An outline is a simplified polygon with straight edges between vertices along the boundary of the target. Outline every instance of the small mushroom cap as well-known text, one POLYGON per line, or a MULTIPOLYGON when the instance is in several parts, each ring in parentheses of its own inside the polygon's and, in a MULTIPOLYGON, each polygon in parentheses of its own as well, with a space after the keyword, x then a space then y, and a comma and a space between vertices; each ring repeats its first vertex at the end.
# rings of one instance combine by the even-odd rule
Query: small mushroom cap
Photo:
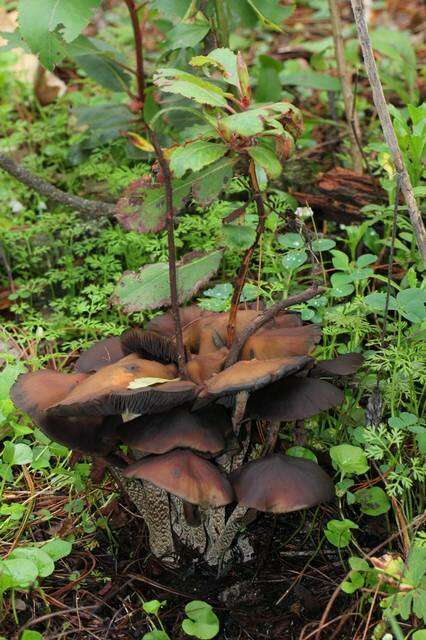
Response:
POLYGON ((124 355, 133 354, 137 354, 141 359, 152 360, 164 364, 177 363, 177 353, 176 346, 170 338, 158 334, 152 331, 145 331, 139 328, 134 328, 125 332, 121 337, 121 344, 124 355))
POLYGON ((308 356, 298 356, 278 359, 264 360, 252 360, 240 361, 215 375, 206 382, 205 389, 199 394, 201 398, 213 398, 237 393, 245 390, 250 391, 254 391, 272 383, 286 376, 296 373, 313 362, 312 358, 308 356))
POLYGON ((225 506, 234 500, 234 493, 228 480, 212 463, 187 450, 175 450, 164 455, 147 457, 126 468, 122 475, 128 478, 136 478, 148 481, 192 504, 215 507, 225 506))
POLYGON ((334 385, 322 380, 299 377, 289 377, 251 395, 247 403, 246 418, 288 421, 307 419, 321 412, 342 404, 344 397, 343 392, 334 385))
POLYGON ((239 503, 247 507, 266 512, 279 513, 284 513, 311 507, 320 503, 332 500, 334 496, 334 485, 329 476, 315 463, 310 460, 277 454, 273 454, 254 461, 250 462, 232 474, 230 479, 239 503))
POLYGON ((121 340, 119 336, 112 336, 95 343, 87 350, 81 353, 75 365, 75 370, 79 372, 90 373, 98 371, 105 366, 113 364, 125 356, 122 349, 121 340))
MULTIPOLYGON (((176 377, 176 365, 163 365, 153 361, 141 359, 135 354, 131 354, 113 364, 104 367, 94 374, 89 376, 58 402, 54 402, 49 408, 51 415, 109 415, 113 409, 113 403, 109 402, 110 398, 117 394, 129 392, 129 384, 139 378, 154 378, 172 380, 176 377)), ((138 389, 133 392, 137 395, 138 389)))
POLYGON ((283 328, 275 328, 267 329, 252 335, 246 342, 243 347, 240 359, 245 360, 256 358, 260 360, 290 356, 297 356, 310 354, 315 346, 321 339, 321 329, 319 325, 310 324, 301 327, 283 328))
MULTIPOLYGON (((154 317, 147 325, 147 330, 172 338, 175 334, 175 321, 171 311, 154 317)), ((205 310, 196 305, 192 305, 180 308, 179 313, 182 329, 185 329, 189 325, 196 322, 203 317, 221 315, 216 312, 205 310)))
POLYGON ((186 366, 186 370, 189 377, 192 381, 198 384, 202 384, 212 376, 222 370, 224 364, 229 351, 225 346, 217 351, 204 355, 195 355, 189 360, 186 366))
MULTIPOLYGON (((193 324, 184 331, 184 340, 191 351, 201 354, 207 354, 226 345, 227 335, 227 329, 229 318, 229 313, 222 313, 215 316, 203 318, 193 324)), ((301 322, 300 317, 296 314, 282 314, 275 317, 263 330, 274 328, 287 328, 300 326, 301 322)), ((241 334, 261 313, 257 310, 239 310, 237 314, 236 323, 236 337, 238 338, 241 334)))
POLYGON ((225 432, 232 430, 232 424, 227 412, 222 406, 212 405, 207 409, 192 413, 188 408, 183 407, 177 408, 171 411, 153 416, 142 416, 123 424, 120 430, 120 437, 124 443, 147 454, 162 454, 177 448, 188 448, 205 453, 216 454, 225 449, 225 432))
POLYGON ((362 354, 353 352, 337 356, 335 359, 323 360, 317 362, 315 367, 312 370, 311 375, 317 377, 326 376, 335 377, 351 375, 357 372, 357 370, 363 365, 363 358, 362 354))

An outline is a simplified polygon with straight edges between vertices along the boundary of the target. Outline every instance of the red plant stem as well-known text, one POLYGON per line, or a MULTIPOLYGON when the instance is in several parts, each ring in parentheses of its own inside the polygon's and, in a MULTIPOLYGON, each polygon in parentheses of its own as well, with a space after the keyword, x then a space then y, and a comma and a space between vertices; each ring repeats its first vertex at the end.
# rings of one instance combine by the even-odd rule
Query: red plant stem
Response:
POLYGON ((163 173, 166 204, 166 220, 168 243, 169 273, 169 277, 171 297, 171 308, 174 319, 175 327, 176 344, 178 356, 178 368, 180 377, 185 379, 185 366, 186 362, 184 345, 179 310, 176 261, 176 251, 174 233, 174 220, 173 189, 170 169, 155 132, 147 127, 152 143, 154 147, 157 159, 163 173))
POLYGON ((246 251, 239 269, 231 301, 231 308, 229 316, 227 331, 227 344, 230 349, 235 341, 237 311, 252 257, 257 246, 265 230, 266 212, 256 175, 254 163, 251 159, 249 169, 250 182, 253 192, 253 198, 257 205, 258 217, 258 223, 255 238, 252 244, 246 251))
POLYGON ((135 45, 136 75, 138 99, 141 104, 141 110, 145 100, 145 82, 144 71, 143 48, 143 38, 141 26, 138 15, 138 9, 134 0, 125 0, 130 16, 134 35, 135 45))
POLYGON ((271 320, 282 311, 287 308, 294 305, 299 304, 308 300, 323 292, 325 289, 314 283, 312 286, 303 292, 291 296, 285 300, 280 301, 257 316, 251 325, 247 327, 240 337, 235 339, 233 343, 224 366, 228 367, 236 363, 238 359, 241 350, 248 338, 252 335, 265 324, 271 320))

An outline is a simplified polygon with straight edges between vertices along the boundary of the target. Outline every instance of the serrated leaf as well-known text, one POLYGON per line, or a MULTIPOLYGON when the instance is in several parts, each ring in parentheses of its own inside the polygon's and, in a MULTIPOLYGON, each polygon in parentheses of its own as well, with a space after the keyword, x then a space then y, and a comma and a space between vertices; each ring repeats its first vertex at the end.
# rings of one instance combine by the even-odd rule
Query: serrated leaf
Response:
POLYGON ((154 84, 164 91, 170 93, 181 95, 198 103, 212 106, 223 107, 227 106, 226 95, 224 91, 212 83, 196 76, 173 68, 164 68, 157 71, 154 75, 154 84))
MULTIPOLYGON (((137 272, 126 272, 119 281, 112 298, 112 303, 122 306, 127 313, 150 309, 154 309, 170 305, 169 267, 167 262, 147 265, 137 272)), ((215 274, 219 267, 223 251, 219 250, 208 254, 196 255, 191 260, 191 254, 177 264, 178 300, 181 305, 190 299, 207 284, 211 277, 215 274)))
POLYGON ((67 43, 77 38, 81 32, 91 19, 93 9, 100 5, 101 0, 60 0, 20 0, 18 7, 20 32, 34 53, 39 55, 40 61, 46 68, 52 70, 55 64, 62 56, 58 45, 57 31, 67 43))
POLYGON ((267 109, 257 108, 221 118, 218 122, 218 128, 224 131, 228 134, 234 133, 244 137, 254 136, 255 135, 262 132, 265 128, 265 120, 268 115, 267 109))
POLYGON ((253 243, 255 239, 256 233, 254 229, 248 225, 228 224, 229 225, 224 225, 222 230, 226 246, 240 250, 248 249, 253 243))
POLYGON ((260 145, 248 148, 248 154, 252 157, 256 164, 263 168, 268 176, 272 179, 278 178, 282 171, 282 166, 276 154, 270 148, 260 145))
POLYGON ((192 66, 211 66, 220 70, 225 81, 230 84, 239 88, 239 82, 237 70, 237 56, 233 51, 227 48, 216 48, 210 52, 207 56, 196 56, 189 61, 192 66))
POLYGON ((202 22, 180 22, 167 33, 167 37, 166 50, 172 50, 182 48, 195 47, 198 43, 202 41, 209 31, 210 27, 208 23, 202 22))
MULTIPOLYGON (((160 231, 165 228, 166 218, 166 203, 164 185, 152 185, 147 176, 133 182, 125 189, 116 206, 116 217, 125 229, 143 233, 160 231)), ((173 180, 173 203, 176 210, 180 209, 184 201, 191 193, 196 201, 202 205, 210 204, 219 194, 231 179, 234 160, 230 158, 225 158, 205 168, 200 173, 193 173, 181 180, 173 180)))
POLYGON ((181 178, 189 170, 195 172, 199 171, 207 165, 211 164, 225 155, 228 149, 226 145, 222 143, 218 143, 201 140, 196 140, 185 145, 174 148, 170 156, 170 167, 172 171, 177 178, 181 178))

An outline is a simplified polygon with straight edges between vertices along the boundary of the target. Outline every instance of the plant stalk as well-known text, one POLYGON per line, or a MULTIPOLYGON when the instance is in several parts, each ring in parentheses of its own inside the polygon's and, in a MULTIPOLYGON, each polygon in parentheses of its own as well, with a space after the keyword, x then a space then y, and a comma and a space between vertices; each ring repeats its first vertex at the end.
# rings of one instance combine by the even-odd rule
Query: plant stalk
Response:
POLYGON ((228 19, 226 5, 228 4, 223 0, 215 0, 215 5, 216 23, 217 27, 216 30, 218 43, 220 47, 229 47, 229 36, 228 19))
POLYGON ((363 0, 351 0, 351 3, 367 74, 372 91, 373 99, 380 121, 385 140, 389 147, 397 172, 400 176, 401 187, 407 207, 421 257, 426 264, 426 230, 414 194, 410 178, 404 162, 390 116, 375 60, 367 24, 363 0))
POLYGON ((169 165, 164 155, 155 132, 147 127, 152 143, 154 147, 157 159, 163 173, 166 204, 166 221, 168 244, 169 270, 169 277, 171 297, 171 308, 174 319, 175 327, 176 344, 178 356, 178 369, 180 377, 184 379, 186 377, 185 370, 186 361, 181 322, 180 319, 177 282, 176 253, 174 230, 174 219, 173 190, 171 174, 169 165))
POLYGON ((233 292, 227 330, 227 345, 231 349, 235 341, 236 333, 236 320, 239 303, 246 279, 251 260, 255 250, 265 230, 266 212, 263 199, 256 176, 254 163, 251 159, 249 167, 250 182, 253 193, 253 198, 257 205, 258 221, 255 238, 252 244, 246 251, 239 269, 233 292))
POLYGON ((142 109, 145 101, 145 82, 144 69, 143 46, 143 36, 140 21, 138 15, 138 8, 134 0, 124 0, 127 6, 130 16, 134 35, 135 47, 136 75, 138 100, 140 104, 140 109, 142 109))

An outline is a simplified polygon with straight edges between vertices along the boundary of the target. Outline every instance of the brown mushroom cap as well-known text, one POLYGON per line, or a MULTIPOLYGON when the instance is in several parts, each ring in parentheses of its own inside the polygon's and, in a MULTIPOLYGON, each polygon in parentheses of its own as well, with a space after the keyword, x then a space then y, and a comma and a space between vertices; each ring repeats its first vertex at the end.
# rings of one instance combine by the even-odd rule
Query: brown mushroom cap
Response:
POLYGON ((192 381, 198 384, 202 384, 212 376, 222 370, 224 364, 229 351, 226 347, 224 347, 214 352, 204 355, 195 355, 189 360, 186 366, 186 370, 189 377, 192 381))
POLYGON ((90 373, 95 372, 103 367, 114 363, 123 358, 125 354, 122 349, 121 340, 119 336, 111 336, 95 343, 88 349, 82 352, 76 362, 75 366, 75 370, 79 372, 90 373))
POLYGON ((362 354, 353 352, 337 356, 336 358, 318 361, 311 372, 311 376, 328 376, 335 377, 351 375, 357 372, 357 370, 363 365, 363 358, 362 354))
POLYGON ((299 377, 289 377, 251 395, 247 403, 246 418, 288 421, 307 419, 321 412, 342 404, 344 397, 343 392, 334 385, 322 380, 299 377))
MULTIPOLYGON (((207 354, 226 345, 227 333, 227 327, 229 319, 229 313, 222 313, 215 316, 202 318, 188 327, 184 332, 184 341, 190 350, 202 354, 207 354)), ((262 331, 273 328, 286 328, 297 327, 301 325, 300 315, 296 314, 289 314, 285 313, 275 317, 272 321, 262 329, 262 331)), ((237 314, 236 323, 236 336, 239 337, 244 330, 258 317, 260 312, 257 310, 239 310, 237 314)))
POLYGON ((88 379, 89 375, 85 373, 65 374, 54 370, 46 369, 34 372, 30 372, 22 374, 18 377, 11 389, 10 394, 12 400, 16 406, 24 411, 33 418, 44 412, 46 408, 55 403, 60 401, 80 384, 88 379))
POLYGON ((52 403, 59 402, 70 392, 89 377, 86 373, 66 374, 47 369, 35 372, 23 374, 18 378, 11 390, 11 397, 15 405, 26 412, 48 437, 72 449, 76 449, 89 454, 104 454, 110 452, 117 442, 116 429, 122 418, 108 418, 88 416, 84 417, 55 417, 47 415, 46 410, 52 403))
POLYGON ((255 358, 260 360, 290 356, 297 356, 310 354, 315 346, 321 339, 321 326, 312 324, 299 327, 285 328, 273 328, 264 330, 258 333, 253 334, 246 342, 242 350, 240 360, 246 360, 255 358))
POLYGON ((120 437, 124 443, 147 454, 162 454, 177 448, 188 448, 205 453, 216 454, 224 449, 226 432, 232 430, 232 424, 227 412, 222 406, 212 405, 207 409, 191 413, 187 407, 180 407, 168 412, 152 416, 142 416, 123 424, 120 430, 120 437))
POLYGON ((225 506, 234 500, 233 490, 227 478, 210 462, 187 450, 175 450, 164 455, 147 457, 128 467, 124 470, 123 475, 128 478, 137 478, 148 481, 192 504, 215 507, 225 506))
MULTIPOLYGON (((171 312, 167 312, 167 313, 156 316, 147 324, 147 330, 155 332, 164 336, 173 337, 175 334, 175 321, 171 312)), ((189 325, 196 322, 203 317, 221 315, 215 312, 205 310, 196 305, 192 305, 180 308, 179 313, 182 329, 184 329, 189 325)))
POLYGON ((310 460, 277 454, 273 454, 254 461, 250 462, 232 474, 230 479, 239 503, 247 507, 266 512, 279 513, 284 513, 306 508, 332 500, 334 496, 334 485, 329 476, 315 463, 310 460))
POLYGON ((105 366, 96 373, 87 377, 58 402, 52 403, 48 410, 51 415, 109 415, 113 413, 121 413, 128 409, 124 406, 116 407, 114 400, 122 395, 127 396, 131 399, 147 393, 153 387, 146 387, 139 389, 129 389, 129 384, 140 378, 156 378, 164 380, 174 380, 177 371, 175 365, 163 365, 154 361, 141 359, 135 354, 131 354, 111 365, 105 366))
POLYGON ((286 376, 296 373, 313 362, 312 358, 308 356, 298 356, 278 359, 264 360, 252 360, 240 361, 215 375, 206 382, 205 389, 199 394, 200 398, 213 398, 237 393, 245 390, 250 391, 254 391, 272 383, 286 376))

